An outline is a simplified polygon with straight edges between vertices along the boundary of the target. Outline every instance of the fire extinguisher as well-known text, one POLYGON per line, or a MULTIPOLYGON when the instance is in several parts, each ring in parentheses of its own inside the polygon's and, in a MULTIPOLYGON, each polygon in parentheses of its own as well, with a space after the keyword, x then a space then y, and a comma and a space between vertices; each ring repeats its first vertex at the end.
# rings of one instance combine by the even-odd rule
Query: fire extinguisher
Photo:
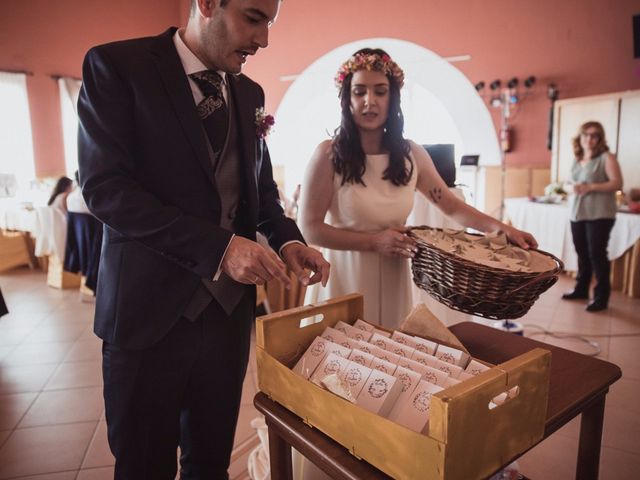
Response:
POLYGON ((500 141, 500 145, 503 152, 511 152, 513 145, 513 131, 512 127, 507 126, 503 126, 500 130, 500 136, 499 134, 500 141))

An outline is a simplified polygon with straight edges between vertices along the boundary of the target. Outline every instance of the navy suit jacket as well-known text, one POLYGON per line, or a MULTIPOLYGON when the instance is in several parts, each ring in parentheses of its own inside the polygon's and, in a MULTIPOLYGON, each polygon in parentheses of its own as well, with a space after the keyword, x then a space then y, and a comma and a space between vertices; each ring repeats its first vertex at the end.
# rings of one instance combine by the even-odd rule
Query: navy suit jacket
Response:
MULTIPOLYGON (((105 224, 96 297, 95 333, 106 341, 125 348, 144 348, 160 340, 181 316, 203 278, 212 279, 233 233, 219 226, 221 206, 204 134, 189 84, 172 39, 176 29, 172 28, 159 36, 111 43, 93 48, 87 53, 83 67, 83 83, 78 103, 79 127, 79 167, 83 194, 91 212, 105 224)), ((240 139, 244 190, 241 194, 242 234, 254 240, 256 230, 263 232, 276 252, 288 240, 304 240, 294 222, 285 217, 280 203, 266 144, 256 133, 255 111, 264 105, 264 93, 261 87, 244 75, 228 75, 230 98, 234 101, 240 139)))

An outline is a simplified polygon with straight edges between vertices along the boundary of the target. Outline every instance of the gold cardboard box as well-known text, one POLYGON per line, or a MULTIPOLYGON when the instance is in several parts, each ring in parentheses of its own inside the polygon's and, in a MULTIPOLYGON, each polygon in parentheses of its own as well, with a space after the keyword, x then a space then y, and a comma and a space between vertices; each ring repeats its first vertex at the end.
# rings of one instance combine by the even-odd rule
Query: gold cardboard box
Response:
MULTIPOLYGON (((311 343, 328 326, 334 326, 340 319, 350 325, 363 316, 363 295, 353 294, 323 302, 276 313, 257 318, 257 359, 260 390, 297 415, 307 424, 322 431, 349 450, 354 456, 365 460, 395 479, 469 480, 486 478, 543 438, 549 383, 550 351, 536 349, 490 369, 473 378, 448 388, 432 396, 428 435, 419 434, 363 409, 313 384, 290 369, 311 343), (491 399, 517 385, 520 394, 497 407, 489 409, 491 399), (317 322, 301 327, 300 321, 311 317, 317 322)), ((453 340, 444 341, 450 333, 428 339, 460 349, 453 340)))

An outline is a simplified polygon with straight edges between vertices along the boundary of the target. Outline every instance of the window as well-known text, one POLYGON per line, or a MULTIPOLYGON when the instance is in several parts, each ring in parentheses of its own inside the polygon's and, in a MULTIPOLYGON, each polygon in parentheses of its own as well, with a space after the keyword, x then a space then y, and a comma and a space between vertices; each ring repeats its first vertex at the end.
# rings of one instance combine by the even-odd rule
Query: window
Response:
POLYGON ((60 95, 63 135, 64 150, 65 154, 65 170, 68 177, 74 178, 74 174, 78 167, 77 138, 78 128, 77 103, 81 85, 81 81, 73 78, 65 77, 60 77, 58 81, 60 95))
POLYGON ((0 174, 5 178, 15 178, 15 184, 18 189, 28 189, 31 181, 35 179, 35 172, 31 123, 26 84, 26 74, 18 73, 0 72, 0 133, 0 174))

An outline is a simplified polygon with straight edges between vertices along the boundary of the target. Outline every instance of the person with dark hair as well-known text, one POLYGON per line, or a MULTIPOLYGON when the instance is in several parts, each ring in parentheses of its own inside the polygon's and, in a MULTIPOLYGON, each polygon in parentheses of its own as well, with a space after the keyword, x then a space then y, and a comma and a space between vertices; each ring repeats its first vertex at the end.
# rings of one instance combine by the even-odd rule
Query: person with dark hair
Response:
POLYGON ((418 190, 445 213, 464 225, 483 231, 503 230, 510 240, 523 248, 536 247, 533 237, 482 213, 458 199, 447 187, 424 148, 403 137, 404 122, 400 100, 404 77, 403 71, 384 50, 366 48, 358 51, 341 66, 335 78, 341 104, 341 122, 332 139, 322 142, 316 149, 307 169, 301 193, 300 224, 305 237, 313 244, 326 248, 329 261, 333 265, 327 287, 317 296, 322 299, 359 291, 364 295, 364 315, 366 320, 396 329, 412 307, 411 278, 408 259, 413 257, 416 246, 407 234, 406 219, 413 207, 414 191, 418 190))
POLYGON ((56 201, 56 206, 62 206, 66 211, 66 203, 65 201, 66 197, 71 191, 73 187, 73 182, 69 177, 63 176, 59 178, 54 187, 50 197, 47 203, 48 206, 52 206, 56 201))
POLYGON ((0 290, 0 317, 4 316, 4 315, 9 313, 9 311, 6 305, 1 289, 0 290))
POLYGON ((329 266, 319 252, 307 246, 294 221, 285 216, 279 200, 266 141, 270 117, 264 113, 264 93, 261 87, 240 72, 249 57, 268 45, 269 31, 279 12, 281 0, 196 0, 185 29, 171 28, 159 36, 116 42, 92 48, 86 55, 78 105, 80 182, 88 208, 104 225, 96 298, 94 331, 102 340, 105 411, 110 449, 115 457, 115 479, 174 480, 177 468, 176 455, 180 447, 180 479, 226 480, 248 359, 256 305, 256 286, 276 278, 290 287, 289 268, 304 285, 327 281, 329 266), (256 230, 264 234, 273 250, 264 248, 256 242, 256 230))
POLYGON ((609 151, 603 126, 598 122, 590 121, 581 125, 577 136, 573 138, 573 147, 575 158, 571 171, 573 191, 570 202, 571 214, 570 214, 572 238, 578 259, 578 269, 575 288, 561 297, 566 300, 588 299, 592 276, 595 275, 596 282, 593 299, 585 309, 591 313, 607 309, 611 289, 610 280, 610 264, 607 254, 607 248, 611 231, 615 222, 617 208, 615 195, 616 191, 622 189, 623 181, 620 166, 615 156, 609 151))

